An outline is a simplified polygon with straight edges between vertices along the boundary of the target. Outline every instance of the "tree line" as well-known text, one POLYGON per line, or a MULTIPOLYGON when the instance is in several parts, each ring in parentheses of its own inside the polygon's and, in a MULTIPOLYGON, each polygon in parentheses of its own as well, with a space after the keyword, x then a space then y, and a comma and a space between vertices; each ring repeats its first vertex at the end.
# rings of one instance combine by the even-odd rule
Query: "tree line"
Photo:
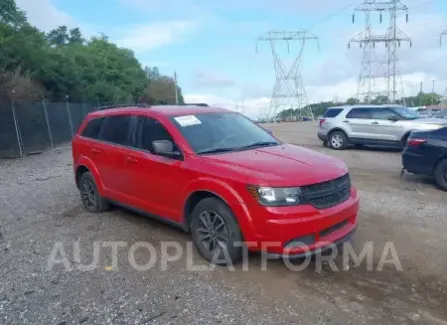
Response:
MULTIPOLYGON (((326 101, 328 102, 312 103, 304 108, 310 108, 315 116, 323 115, 327 108, 330 107, 340 105, 371 104, 379 104, 390 103, 390 102, 387 96, 377 96, 371 100, 366 100, 361 101, 355 98, 348 98, 345 102, 326 101)), ((435 105, 439 105, 443 100, 443 96, 435 93, 425 93, 421 92, 414 96, 405 97, 396 101, 396 104, 404 105, 408 107, 428 106, 435 105)), ((295 116, 299 116, 299 110, 291 108, 282 111, 277 114, 277 119, 287 119, 295 116)))
POLYGON ((181 88, 177 86, 173 77, 161 74, 157 67, 143 67, 130 49, 121 48, 109 40, 106 35, 86 39, 78 28, 69 29, 65 26, 61 26, 47 33, 40 30, 29 23, 25 12, 17 7, 15 0, 0 0, 0 103, 11 100, 38 100, 44 98, 50 101, 63 101, 101 103, 125 103, 144 102, 152 104, 174 104, 176 86, 179 104, 184 103, 181 88))

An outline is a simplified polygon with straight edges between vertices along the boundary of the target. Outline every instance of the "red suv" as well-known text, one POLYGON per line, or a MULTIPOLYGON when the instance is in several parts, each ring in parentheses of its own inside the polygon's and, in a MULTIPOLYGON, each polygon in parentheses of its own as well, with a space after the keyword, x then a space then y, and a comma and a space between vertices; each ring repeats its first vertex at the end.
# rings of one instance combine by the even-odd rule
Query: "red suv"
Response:
POLYGON ((241 256, 243 245, 252 251, 264 251, 270 256, 304 256, 350 238, 356 228, 359 203, 358 191, 352 186, 347 168, 342 161, 301 147, 281 142, 268 132, 241 114, 224 109, 200 106, 154 106, 150 107, 121 107, 89 113, 72 142, 75 177, 85 208, 94 213, 106 211, 111 203, 126 207, 143 214, 163 220, 180 227, 190 233, 198 250, 204 258, 217 264, 235 263, 241 256))

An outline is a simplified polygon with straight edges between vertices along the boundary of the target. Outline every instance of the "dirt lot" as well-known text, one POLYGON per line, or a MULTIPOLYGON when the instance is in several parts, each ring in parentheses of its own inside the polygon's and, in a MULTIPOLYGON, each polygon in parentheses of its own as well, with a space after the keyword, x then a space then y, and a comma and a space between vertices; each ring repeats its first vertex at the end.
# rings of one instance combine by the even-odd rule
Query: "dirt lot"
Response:
MULTIPOLYGON (((253 253, 246 272, 239 266, 234 270, 218 268, 211 272, 187 271, 186 257, 169 264, 167 270, 162 271, 160 264, 145 272, 136 270, 130 266, 125 248, 120 248, 117 264, 113 268, 111 248, 101 249, 99 267, 82 271, 76 265, 73 242, 80 243, 82 263, 88 264, 92 261, 94 242, 122 241, 129 246, 140 241, 150 242, 159 252, 162 241, 178 241, 186 250, 190 237, 179 231, 140 216, 118 209, 101 215, 92 215, 84 212, 72 178, 71 153, 69 149, 58 149, 44 154, 15 161, 3 161, 0 171, 0 324, 275 324, 447 324, 447 194, 438 190, 428 179, 407 175, 400 178, 400 153, 396 151, 367 149, 336 152, 326 148, 316 139, 316 126, 312 123, 287 123, 267 126, 282 140, 342 158, 350 168, 354 182, 361 194, 361 211, 359 228, 352 244, 358 254, 369 241, 374 249, 373 270, 368 270, 364 263, 334 272, 327 263, 320 271, 314 261, 302 272, 292 271, 279 261, 268 261, 267 270, 263 270, 260 256, 253 253), (377 267, 386 242, 392 242, 397 251, 403 272, 387 265, 380 271, 377 267), (60 242, 67 254, 71 270, 59 265, 50 270, 47 264, 56 242, 60 242)), ((134 253, 140 264, 148 260, 147 249, 134 253)), ((199 257, 193 257, 196 264, 204 263, 199 257)), ((342 265, 340 256, 335 259, 335 265, 342 265)))

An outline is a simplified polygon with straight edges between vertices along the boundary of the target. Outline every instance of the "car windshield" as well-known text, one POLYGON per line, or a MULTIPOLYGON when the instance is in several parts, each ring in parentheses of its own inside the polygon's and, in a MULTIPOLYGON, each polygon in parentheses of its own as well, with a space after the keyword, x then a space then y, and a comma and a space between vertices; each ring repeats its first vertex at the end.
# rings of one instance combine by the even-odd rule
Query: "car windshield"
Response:
POLYGON ((176 126, 187 140, 194 151, 199 154, 213 153, 235 151, 281 144, 264 129, 242 115, 237 113, 202 113, 198 114, 172 117, 171 119, 176 126))
POLYGON ((392 109, 400 115, 404 117, 406 119, 415 119, 420 118, 420 115, 416 112, 406 107, 393 107, 392 109))

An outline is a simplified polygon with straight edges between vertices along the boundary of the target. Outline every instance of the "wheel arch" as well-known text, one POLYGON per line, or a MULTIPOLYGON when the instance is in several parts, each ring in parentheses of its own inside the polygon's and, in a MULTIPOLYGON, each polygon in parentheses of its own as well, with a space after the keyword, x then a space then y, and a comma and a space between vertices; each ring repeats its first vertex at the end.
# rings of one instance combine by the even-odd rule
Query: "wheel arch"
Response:
POLYGON ((344 134, 348 140, 349 142, 349 138, 346 131, 343 129, 339 127, 336 127, 332 129, 328 132, 328 138, 329 138, 331 134, 338 131, 344 133, 344 134))
POLYGON ((402 146, 404 146, 405 148, 406 142, 407 140, 413 130, 410 130, 405 133, 404 134, 401 139, 400 141, 402 146))
POLYGON ((435 171, 437 167, 442 161, 447 160, 447 154, 445 154, 443 155, 437 159, 437 160, 434 165, 433 169, 433 173, 435 171))
POLYGON ((194 209, 199 202, 207 198, 214 198, 218 199, 227 205, 231 209, 230 205, 226 201, 226 200, 219 195, 212 191, 206 190, 198 190, 191 193, 186 200, 183 208, 184 224, 185 229, 189 232, 190 230, 191 215, 194 209))
POLYGON ((79 189, 79 181, 82 174, 86 172, 90 172, 92 175, 96 184, 98 190, 101 195, 103 195, 104 191, 104 187, 97 169, 92 161, 86 157, 81 157, 76 165, 75 170, 75 179, 76 185, 79 189))
POLYGON ((255 234, 255 228, 253 219, 243 199, 235 189, 224 181, 213 178, 203 178, 189 185, 187 189, 183 192, 185 200, 183 201, 182 210, 183 217, 181 222, 185 230, 189 232, 191 214, 197 204, 202 200, 209 197, 214 197, 220 200, 227 205, 235 217, 244 238, 248 235, 255 234))

